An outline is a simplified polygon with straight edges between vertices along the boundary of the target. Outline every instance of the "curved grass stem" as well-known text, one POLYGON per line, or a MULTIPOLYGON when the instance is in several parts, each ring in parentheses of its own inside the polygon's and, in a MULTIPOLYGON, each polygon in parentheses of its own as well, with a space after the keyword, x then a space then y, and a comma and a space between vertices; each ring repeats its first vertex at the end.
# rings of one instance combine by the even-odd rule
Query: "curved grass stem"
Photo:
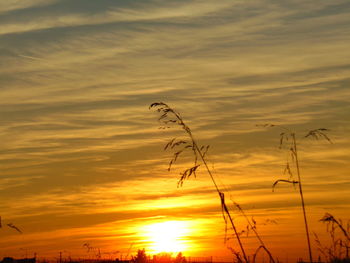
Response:
POLYGON ((306 213, 304 198, 303 193, 302 184, 301 180, 299 164, 297 148, 295 133, 291 133, 291 134, 293 141, 293 155, 294 153, 296 167, 298 179, 299 193, 300 193, 302 209, 303 213, 305 228, 307 240, 309 256, 309 259, 311 263, 313 262, 312 256, 311 243, 310 244, 309 230, 307 218, 306 213))

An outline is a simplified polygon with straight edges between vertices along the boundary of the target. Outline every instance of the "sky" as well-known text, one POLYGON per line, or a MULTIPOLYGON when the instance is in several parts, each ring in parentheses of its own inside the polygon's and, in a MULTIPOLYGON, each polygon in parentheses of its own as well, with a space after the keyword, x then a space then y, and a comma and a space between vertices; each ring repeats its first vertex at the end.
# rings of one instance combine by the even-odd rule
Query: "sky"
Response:
MULTIPOLYGON (((329 243, 325 225, 318 220, 327 212, 345 221, 350 219, 350 147, 350 87, 350 3, 346 0, 286 0, 280 1, 258 0, 176 0, 172 1, 112 0, 8 0, 0 2, 0 213, 2 224, 0 231, 0 257, 9 256, 21 257, 37 253, 38 257, 56 258, 61 251, 64 256, 94 257, 98 248, 103 257, 128 257, 144 247, 148 253, 159 252, 155 246, 159 230, 178 229, 171 247, 177 242, 185 256, 213 256, 216 260, 233 259, 230 248, 239 251, 237 243, 228 230, 229 241, 225 242, 225 225, 222 215, 220 199, 206 170, 201 165, 196 178, 192 176, 178 188, 179 173, 192 165, 191 155, 181 156, 171 171, 166 170, 174 152, 162 148, 172 138, 186 138, 182 128, 159 129, 158 113, 148 108, 152 102, 165 102, 180 113, 200 145, 210 145, 206 158, 220 188, 224 192, 239 231, 246 229, 246 220, 233 206, 233 202, 239 203, 249 217, 256 221, 259 233, 273 254, 285 262, 308 256, 299 193, 290 185, 279 184, 272 193, 272 184, 279 179, 289 179, 283 171, 289 155, 287 149, 278 149, 282 125, 297 134, 299 160, 314 255, 319 256, 313 233, 319 235, 324 245, 329 243), (327 134, 332 141, 304 138, 308 130, 327 127, 327 134), (277 127, 267 128, 258 125, 272 122, 277 127), (6 226, 11 223, 24 233, 6 226)), ((260 246, 253 235, 242 235, 242 241, 250 256, 260 246)))

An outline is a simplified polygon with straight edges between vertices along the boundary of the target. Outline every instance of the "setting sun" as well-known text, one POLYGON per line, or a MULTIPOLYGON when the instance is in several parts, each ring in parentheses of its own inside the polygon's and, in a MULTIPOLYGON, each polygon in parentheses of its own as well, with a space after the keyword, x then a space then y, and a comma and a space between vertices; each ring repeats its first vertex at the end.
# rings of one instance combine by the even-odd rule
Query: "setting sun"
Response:
POLYGON ((150 243, 149 250, 154 253, 167 252, 181 252, 186 251, 187 247, 187 242, 186 237, 189 233, 189 226, 187 222, 183 221, 168 221, 164 222, 156 223, 145 226, 145 235, 149 243, 150 243))

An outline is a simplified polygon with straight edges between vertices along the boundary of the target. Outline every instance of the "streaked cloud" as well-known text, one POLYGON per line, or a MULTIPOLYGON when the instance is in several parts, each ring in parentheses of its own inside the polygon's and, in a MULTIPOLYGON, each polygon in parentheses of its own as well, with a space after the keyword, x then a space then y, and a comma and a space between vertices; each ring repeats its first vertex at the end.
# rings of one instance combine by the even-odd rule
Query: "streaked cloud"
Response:
MULTIPOLYGON (((116 5, 100 13, 90 14, 95 10, 87 10, 87 14, 81 13, 61 13, 57 16, 50 16, 50 13, 54 13, 52 8, 48 8, 48 10, 39 10, 41 16, 37 19, 31 19, 26 21, 24 17, 22 21, 14 22, 10 14, 9 16, 10 22, 5 24, 0 31, 0 35, 3 34, 16 33, 63 27, 94 25, 121 22, 137 22, 158 20, 167 19, 172 19, 202 16, 232 6, 232 1, 223 1, 219 3, 213 3, 209 1, 195 1, 191 2, 177 1, 179 3, 168 3, 157 1, 153 1, 150 3, 140 3, 134 8, 119 8, 116 5), (90 18, 92 14, 93 19, 90 18)), ((17 1, 14 1, 13 9, 15 9, 17 1)), ((28 1, 27 6, 31 6, 30 1, 28 1)), ((40 1, 37 1, 36 5, 40 5, 40 1)), ((25 2, 21 7, 25 6, 25 2)))
POLYGON ((39 7, 49 5, 53 3, 60 1, 58 0, 11 0, 4 2, 0 3, 0 13, 1 13, 18 10, 29 8, 39 7))

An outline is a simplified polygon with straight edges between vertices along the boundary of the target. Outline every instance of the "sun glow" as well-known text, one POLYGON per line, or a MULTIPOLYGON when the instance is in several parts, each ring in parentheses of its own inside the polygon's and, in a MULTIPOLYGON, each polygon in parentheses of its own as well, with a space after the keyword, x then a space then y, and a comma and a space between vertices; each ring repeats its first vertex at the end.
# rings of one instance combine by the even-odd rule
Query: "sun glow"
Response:
POLYGON ((156 223, 145 226, 145 235, 150 245, 148 249, 153 253, 170 252, 183 252, 187 250, 188 246, 188 241, 186 239, 190 231, 189 224, 185 221, 168 221, 164 222, 156 223))

